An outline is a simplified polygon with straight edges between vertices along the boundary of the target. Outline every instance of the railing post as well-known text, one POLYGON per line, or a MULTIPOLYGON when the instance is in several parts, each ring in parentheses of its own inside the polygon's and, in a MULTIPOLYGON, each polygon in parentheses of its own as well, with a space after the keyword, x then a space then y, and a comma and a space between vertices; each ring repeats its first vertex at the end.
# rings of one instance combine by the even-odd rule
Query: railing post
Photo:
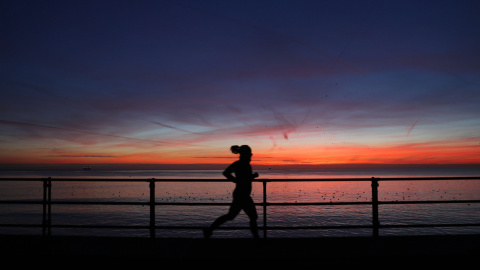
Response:
POLYGON ((266 239, 267 237, 267 194, 266 189, 267 181, 265 180, 263 180, 263 238, 266 239))
POLYGON ((46 236, 47 221, 47 211, 46 213, 47 207, 47 188, 48 184, 47 180, 43 180, 43 193, 42 208, 43 212, 42 210, 42 235, 45 236, 46 236))
POLYGON ((149 223, 150 231, 150 238, 154 239, 156 237, 155 232, 155 179, 153 178, 149 181, 150 195, 150 225, 149 223))
POLYGON ((380 224, 378 214, 378 180, 373 177, 372 176, 372 181, 371 185, 372 189, 372 216, 373 236, 375 238, 379 236, 379 228, 380 224))
POLYGON ((49 237, 51 234, 51 177, 47 178, 49 179, 44 179, 43 184, 43 199, 42 203, 43 207, 42 224, 42 235, 44 236, 48 235, 49 237))
POLYGON ((51 177, 49 177, 48 184, 48 236, 52 235, 51 234, 51 194, 52 186, 51 177))

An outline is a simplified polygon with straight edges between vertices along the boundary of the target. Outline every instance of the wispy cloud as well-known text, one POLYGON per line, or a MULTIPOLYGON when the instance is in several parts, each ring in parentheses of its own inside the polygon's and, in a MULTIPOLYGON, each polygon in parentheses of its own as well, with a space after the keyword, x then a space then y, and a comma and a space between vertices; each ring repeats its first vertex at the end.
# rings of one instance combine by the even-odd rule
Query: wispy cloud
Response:
POLYGON ((65 154, 67 155, 48 155, 44 157, 48 157, 63 158, 116 158, 120 156, 106 155, 71 155, 65 154))
POLYGON ((128 140, 132 140, 140 142, 150 143, 156 145, 161 145, 168 144, 170 143, 165 142, 149 140, 129 137, 117 135, 94 132, 79 130, 72 129, 40 124, 20 122, 16 121, 2 120, 0 120, 0 124, 9 125, 16 125, 33 127, 38 128, 54 129, 55 130, 67 131, 75 133, 79 133, 98 136, 103 136, 122 139, 128 140))
POLYGON ((409 137, 411 132, 418 122, 418 120, 416 120, 415 123, 414 122, 410 128, 409 128, 407 133, 407 137, 409 137))
POLYGON ((200 133, 193 132, 180 128, 165 124, 155 121, 150 121, 153 123, 160 126, 167 127, 167 128, 183 132, 187 133, 200 135, 200 133))

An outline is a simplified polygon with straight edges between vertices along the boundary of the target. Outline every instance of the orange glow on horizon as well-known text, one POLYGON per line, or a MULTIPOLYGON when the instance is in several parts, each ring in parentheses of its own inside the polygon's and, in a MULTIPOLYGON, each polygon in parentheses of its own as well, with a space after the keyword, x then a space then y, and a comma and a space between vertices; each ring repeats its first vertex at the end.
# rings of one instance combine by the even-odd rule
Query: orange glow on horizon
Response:
MULTIPOLYGON (((309 147, 304 146, 287 148, 265 149, 251 145, 253 149, 252 165, 306 165, 359 164, 480 164, 480 157, 478 146, 464 145, 442 142, 422 143, 375 147, 356 145, 323 146, 309 147)), ((81 153, 72 153, 56 155, 47 155, 33 152, 29 153, 10 154, 9 157, 0 157, 0 164, 86 164, 90 165, 103 164, 228 164, 236 160, 237 156, 227 150, 218 150, 212 149, 200 156, 191 153, 186 152, 164 151, 141 153, 116 154, 102 153, 89 154, 81 153)))

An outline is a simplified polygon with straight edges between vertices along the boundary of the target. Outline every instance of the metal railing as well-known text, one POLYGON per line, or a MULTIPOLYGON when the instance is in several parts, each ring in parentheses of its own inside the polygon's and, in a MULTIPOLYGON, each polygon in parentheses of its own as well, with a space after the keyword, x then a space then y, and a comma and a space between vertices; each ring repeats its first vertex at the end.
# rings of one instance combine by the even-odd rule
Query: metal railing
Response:
MULTIPOLYGON (((443 204, 462 203, 467 204, 480 203, 480 198, 475 200, 433 200, 383 201, 378 200, 378 192, 379 182, 386 181, 395 181, 452 180, 480 180, 480 177, 452 177, 378 178, 373 178, 307 179, 273 179, 253 180, 263 184, 263 191, 262 202, 254 204, 263 207, 263 226, 259 226, 259 230, 263 231, 263 237, 267 239, 267 232, 273 230, 300 230, 305 229, 309 230, 332 229, 372 229, 372 237, 378 237, 380 228, 409 228, 416 227, 420 228, 431 227, 465 227, 480 226, 480 223, 455 223, 433 224, 397 224, 381 225, 379 219, 379 205, 406 204, 443 204), (272 206, 321 206, 324 205, 372 205, 372 216, 371 225, 353 225, 311 226, 269 226, 267 218, 267 207, 272 206), (267 202, 267 184, 275 182, 335 182, 371 182, 371 201, 321 202, 267 202)), ((42 235, 47 236, 51 235, 52 228, 78 228, 91 229, 95 228, 118 229, 144 229, 149 230, 149 237, 156 238, 156 229, 171 229, 175 230, 196 229, 201 229, 205 226, 164 226, 156 225, 156 207, 168 205, 181 206, 227 206, 231 203, 215 202, 156 202, 155 190, 157 182, 226 182, 226 180, 218 179, 96 179, 45 178, 0 178, 0 182, 5 181, 43 181, 43 200, 0 200, 0 205, 28 204, 42 204, 42 224, 10 224, 0 223, 0 227, 19 227, 42 228, 42 235), (72 225, 52 224, 52 205, 149 205, 149 224, 141 225, 72 225), (86 181, 93 182, 143 182, 149 185, 149 200, 141 202, 113 201, 52 201, 52 182, 67 182, 65 181, 78 182, 86 181)), ((228 230, 249 229, 249 227, 233 227, 223 226, 218 229, 228 230)))

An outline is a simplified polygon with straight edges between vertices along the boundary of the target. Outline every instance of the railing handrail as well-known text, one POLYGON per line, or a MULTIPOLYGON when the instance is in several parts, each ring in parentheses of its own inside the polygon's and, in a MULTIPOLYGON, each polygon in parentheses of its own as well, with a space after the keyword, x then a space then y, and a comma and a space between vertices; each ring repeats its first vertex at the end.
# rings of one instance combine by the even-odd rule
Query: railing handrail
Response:
MULTIPOLYGON (((438 227, 480 226, 480 223, 426 224, 396 224, 380 225, 378 214, 378 206, 384 204, 431 204, 454 203, 480 203, 480 200, 431 200, 415 201, 411 200, 405 201, 378 201, 378 181, 403 181, 456 180, 480 180, 480 176, 469 176, 467 177, 382 177, 360 178, 316 178, 294 179, 253 179, 254 182, 263 183, 263 201, 254 204, 263 207, 263 226, 258 227, 263 231, 265 239, 267 235, 267 230, 326 229, 348 229, 369 228, 373 229, 373 236, 378 237, 380 228, 438 227), (347 225, 325 226, 267 226, 267 206, 291 206, 293 205, 372 205, 372 225, 347 225), (354 202, 350 201, 320 202, 267 202, 266 183, 279 182, 333 182, 349 182, 356 181, 371 182, 372 192, 371 201, 354 202)), ((150 229, 150 238, 156 238, 155 229, 198 229, 203 227, 197 226, 156 226, 155 221, 155 207, 162 205, 174 205, 183 206, 187 205, 210 206, 230 205, 232 203, 216 202, 156 202, 155 197, 155 182, 232 182, 226 179, 188 178, 75 178, 50 178, 43 178, 1 177, 0 182, 11 181, 43 181, 43 200, 0 200, 0 204, 43 204, 43 219, 41 225, 31 224, 0 224, 0 227, 43 227, 43 235, 51 235, 51 228, 113 228, 136 229, 150 229), (51 204, 94 205, 149 205, 150 215, 150 225, 139 225, 65 225, 51 224, 51 204), (149 199, 141 202, 123 201, 77 201, 51 200, 51 191, 52 181, 59 182, 140 182, 149 183, 150 195, 149 199)), ((245 229, 249 227, 226 227, 220 229, 245 229)))
MULTIPOLYGON (((222 178, 143 178, 86 178, 64 177, 0 177, 0 181, 42 181, 49 179, 56 181, 66 181, 73 182, 71 181, 86 182, 149 182, 153 180, 156 182, 231 182, 230 180, 222 178)), ((351 177, 339 178, 290 178, 263 178, 255 179, 251 182, 308 182, 353 181, 370 181, 375 178, 378 181, 412 181, 445 180, 480 180, 480 176, 468 176, 456 177, 452 176, 450 177, 363 177, 357 177, 349 178, 351 177)))

